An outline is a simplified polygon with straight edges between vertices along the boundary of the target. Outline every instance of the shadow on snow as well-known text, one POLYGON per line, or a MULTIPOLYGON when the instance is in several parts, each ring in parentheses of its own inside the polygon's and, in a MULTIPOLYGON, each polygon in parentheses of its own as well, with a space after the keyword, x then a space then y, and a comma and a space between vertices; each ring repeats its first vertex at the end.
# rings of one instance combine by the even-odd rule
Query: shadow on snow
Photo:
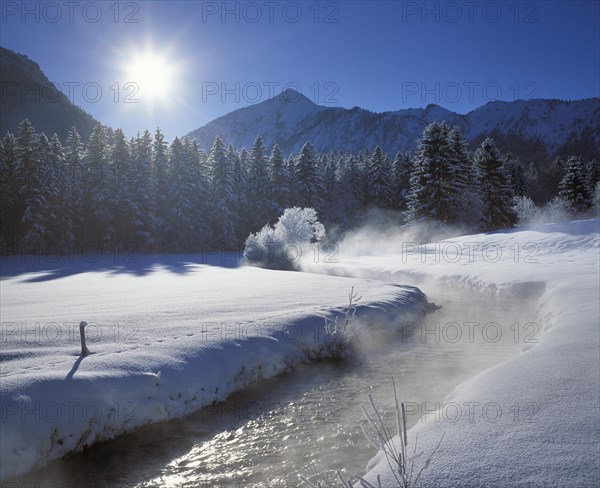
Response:
POLYGON ((0 256, 0 279, 2 280, 27 274, 33 276, 28 276, 22 281, 31 283, 49 281, 78 274, 92 272, 98 272, 114 274, 127 274, 135 276, 146 276, 157 270, 162 269, 178 274, 186 274, 192 272, 199 266, 215 266, 229 268, 235 268, 241 265, 241 254, 236 252, 222 253, 218 252, 210 254, 205 253, 187 254, 143 254, 132 256, 106 255, 90 259, 80 255, 71 255, 42 257, 34 255, 0 256))

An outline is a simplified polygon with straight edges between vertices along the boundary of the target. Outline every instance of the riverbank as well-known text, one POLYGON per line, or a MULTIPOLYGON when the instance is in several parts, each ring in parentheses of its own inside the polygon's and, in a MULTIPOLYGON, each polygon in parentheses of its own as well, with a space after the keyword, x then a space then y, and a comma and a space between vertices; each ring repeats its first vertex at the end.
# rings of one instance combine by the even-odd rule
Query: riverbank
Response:
MULTIPOLYGON (((443 441, 421 479, 424 486, 474 487, 485 486, 525 486, 529 487, 596 486, 600 480, 599 465, 600 427, 597 421, 600 406, 599 321, 599 301, 600 289, 598 219, 524 227, 493 233, 458 237, 423 246, 409 242, 403 242, 403 253, 362 256, 355 253, 352 239, 340 244, 338 264, 304 263, 304 270, 339 275, 404 281, 418 284, 420 280, 430 280, 447 285, 475 290, 492 295, 529 296, 537 303, 537 321, 526 329, 519 326, 509 332, 527 334, 539 327, 540 333, 535 341, 523 344, 522 351, 516 357, 483 372, 459 386, 447 397, 441 409, 426 415, 409 433, 409 441, 413 446, 418 436, 418 451, 425 453, 415 464, 416 473, 444 434, 443 441)), ((366 479, 374 483, 379 475, 383 486, 398 486, 385 458, 380 452, 368 463, 366 479)))
POLYGON ((0 450, 2 478, 13 477, 95 443, 113 438, 147 424, 180 418, 220 400, 260 379, 272 377, 310 359, 329 356, 333 343, 324 330, 324 318, 332 320, 345 312, 351 286, 360 294, 357 327, 375 320, 405 321, 423 314, 428 301, 419 289, 366 280, 323 276, 305 273, 272 271, 220 262, 205 263, 197 256, 138 256, 134 262, 116 262, 112 256, 93 262, 78 260, 60 266, 54 262, 23 262, 20 256, 3 261, 1 287, 2 327, 2 360, 0 365, 2 416, 0 450), (79 321, 86 320, 89 356, 79 357, 79 321))

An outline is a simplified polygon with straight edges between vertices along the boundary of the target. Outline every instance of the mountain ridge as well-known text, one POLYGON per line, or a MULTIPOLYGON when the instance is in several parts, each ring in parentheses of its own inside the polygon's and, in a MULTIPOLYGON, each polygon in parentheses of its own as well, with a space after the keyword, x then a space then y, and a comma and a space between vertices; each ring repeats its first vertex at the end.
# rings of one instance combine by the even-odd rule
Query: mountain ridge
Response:
POLYGON ((228 113, 186 134, 197 140, 202 147, 208 150, 217 134, 237 149, 250 146, 257 135, 262 135, 268 147, 277 143, 285 153, 297 152, 305 140, 310 140, 320 152, 340 150, 359 151, 379 145, 388 153, 414 150, 424 128, 431 122, 445 120, 450 124, 459 126, 473 147, 485 137, 494 136, 502 141, 503 149, 521 156, 532 156, 519 147, 538 145, 536 157, 545 159, 562 155, 564 148, 580 145, 584 154, 597 152, 600 142, 600 98, 589 98, 577 100, 541 99, 506 101, 491 101, 465 114, 459 114, 437 104, 429 104, 424 108, 409 108, 380 112, 373 112, 357 106, 350 108, 320 106, 294 90, 289 89, 272 98, 228 113))
POLYGON ((28 118, 37 131, 46 133, 49 137, 56 133, 62 141, 66 140, 68 132, 74 125, 83 139, 87 139, 97 121, 91 115, 72 103, 67 96, 55 87, 46 76, 38 64, 25 55, 0 46, 0 83, 2 87, 0 127, 0 135, 3 136, 8 131, 16 134, 21 120, 28 118))

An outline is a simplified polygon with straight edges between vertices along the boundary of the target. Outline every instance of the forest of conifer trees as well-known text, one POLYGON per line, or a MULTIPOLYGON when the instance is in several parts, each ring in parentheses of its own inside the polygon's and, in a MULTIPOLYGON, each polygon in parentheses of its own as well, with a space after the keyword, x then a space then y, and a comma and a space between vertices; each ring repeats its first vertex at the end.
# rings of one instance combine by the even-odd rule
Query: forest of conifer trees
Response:
MULTIPOLYGON (((489 137, 472 153, 460 130, 443 122, 433 122, 424 131, 416 152, 389 156, 378 146, 355 155, 343 151, 319 155, 308 141, 297 154, 284 155, 277 145, 268 149, 259 135, 251 148, 238 151, 217 136, 208 153, 189 137, 175 138, 169 146, 159 128, 153 136, 148 130, 128 140, 121 129, 112 130, 98 123, 86 144, 73 127, 64 143, 55 135, 50 139, 43 133, 38 134, 26 118, 15 135, 7 133, 0 145, 1 240, 3 253, 19 252, 34 253, 52 247, 54 254, 91 243, 102 249, 131 246, 141 252, 194 252, 209 244, 239 250, 249 234, 276 220, 290 206, 313 207, 324 224, 350 229, 364 212, 374 208, 396 212, 398 223, 428 219, 487 231, 516 225, 515 197, 523 198, 534 192, 537 179, 533 170, 508 154, 502 154, 489 137)), ((599 178, 598 162, 574 157, 556 163, 561 171, 560 196, 574 213, 590 209, 599 178)))

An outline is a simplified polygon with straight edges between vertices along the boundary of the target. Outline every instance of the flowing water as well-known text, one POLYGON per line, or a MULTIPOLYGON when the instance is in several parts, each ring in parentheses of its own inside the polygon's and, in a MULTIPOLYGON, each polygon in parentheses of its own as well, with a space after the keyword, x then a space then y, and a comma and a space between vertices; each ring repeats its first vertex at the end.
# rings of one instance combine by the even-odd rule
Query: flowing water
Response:
POLYGON ((429 300, 443 306, 439 311, 431 313, 418 324, 398 324, 398 331, 393 334, 372 330, 359 337, 351 358, 343 361, 322 361, 300 366, 290 373, 253 385, 222 403, 205 409, 184 420, 153 425, 53 463, 44 469, 29 473, 18 481, 51 486, 104 487, 192 487, 301 486, 298 472, 313 480, 330 480, 336 468, 348 473, 364 474, 367 461, 377 453, 362 434, 360 424, 363 419, 359 405, 366 404, 368 392, 386 414, 391 429, 396 431, 392 415, 394 400, 392 376, 396 382, 398 398, 407 404, 409 425, 419 422, 424 411, 436 409, 456 386, 481 371, 514 356, 525 344, 534 340, 538 330, 531 303, 508 299, 495 299, 478 294, 454 293, 449 297, 449 290, 422 286, 429 300))

